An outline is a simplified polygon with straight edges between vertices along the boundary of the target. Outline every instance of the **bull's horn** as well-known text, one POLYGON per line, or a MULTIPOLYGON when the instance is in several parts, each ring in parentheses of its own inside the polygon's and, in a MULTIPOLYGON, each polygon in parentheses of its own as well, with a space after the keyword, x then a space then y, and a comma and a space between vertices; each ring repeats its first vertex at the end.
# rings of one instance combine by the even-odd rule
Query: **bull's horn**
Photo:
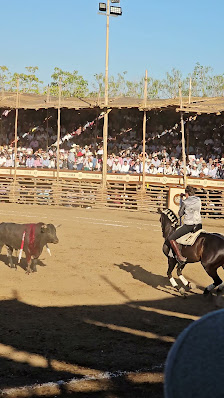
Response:
POLYGON ((62 224, 60 224, 58 225, 55 226, 56 229, 60 227, 62 224))

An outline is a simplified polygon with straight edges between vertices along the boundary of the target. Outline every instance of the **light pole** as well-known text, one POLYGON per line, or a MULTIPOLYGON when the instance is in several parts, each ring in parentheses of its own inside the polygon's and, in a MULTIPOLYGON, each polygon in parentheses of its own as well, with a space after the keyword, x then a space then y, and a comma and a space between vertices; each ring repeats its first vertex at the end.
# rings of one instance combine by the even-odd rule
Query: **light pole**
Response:
POLYGON ((115 16, 122 15, 121 7, 114 6, 110 6, 110 1, 113 3, 119 3, 120 0, 107 0, 107 3, 99 3, 99 14, 106 15, 106 46, 105 69, 105 94, 104 105, 105 113, 104 117, 103 134, 103 160, 102 181, 102 185, 104 190, 106 188, 107 180, 107 152, 108 130, 108 76, 109 53, 109 19, 110 15, 115 16))

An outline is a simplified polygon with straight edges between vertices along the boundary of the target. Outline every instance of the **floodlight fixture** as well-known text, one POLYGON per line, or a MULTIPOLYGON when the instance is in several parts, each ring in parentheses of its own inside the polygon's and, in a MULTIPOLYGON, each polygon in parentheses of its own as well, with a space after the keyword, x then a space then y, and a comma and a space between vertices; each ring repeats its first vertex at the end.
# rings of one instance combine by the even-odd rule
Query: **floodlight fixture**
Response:
POLYGON ((111 6, 110 7, 110 14, 113 15, 122 15, 122 9, 121 7, 111 6))
POLYGON ((106 12, 106 3, 104 3, 100 2, 99 5, 99 11, 103 11, 106 12))
POLYGON ((120 0, 111 0, 111 3, 120 3, 120 0))

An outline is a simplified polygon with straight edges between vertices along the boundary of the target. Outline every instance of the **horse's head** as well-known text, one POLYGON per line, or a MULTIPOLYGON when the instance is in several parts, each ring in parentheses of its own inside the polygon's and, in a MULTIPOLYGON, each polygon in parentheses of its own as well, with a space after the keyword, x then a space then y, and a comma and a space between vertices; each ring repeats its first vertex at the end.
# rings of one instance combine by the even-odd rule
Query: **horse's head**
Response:
POLYGON ((158 209, 158 213, 160 214, 160 220, 163 236, 165 240, 175 228, 176 229, 178 225, 178 219, 174 212, 170 209, 163 209, 165 210, 158 209))

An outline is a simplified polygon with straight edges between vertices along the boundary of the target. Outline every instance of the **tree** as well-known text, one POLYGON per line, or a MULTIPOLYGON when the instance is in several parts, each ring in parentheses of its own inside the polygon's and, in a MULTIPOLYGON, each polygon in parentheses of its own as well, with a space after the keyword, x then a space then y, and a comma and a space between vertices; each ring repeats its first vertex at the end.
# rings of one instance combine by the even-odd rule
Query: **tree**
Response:
POLYGON ((179 95, 179 84, 181 83, 182 86, 182 72, 174 68, 173 67, 170 73, 168 71, 166 74, 166 79, 163 80, 161 85, 162 91, 165 96, 165 97, 172 98, 177 98, 179 95))
POLYGON ((127 97, 133 97, 142 98, 143 94, 144 85, 143 82, 145 80, 141 79, 140 81, 134 81, 136 82, 130 81, 126 81, 126 85, 127 89, 126 94, 127 97))
POLYGON ((71 73, 67 71, 63 71, 63 70, 55 66, 54 71, 54 72, 51 77, 53 80, 50 85, 50 94, 53 95, 58 95, 59 89, 59 83, 61 80, 61 86, 62 90, 61 92, 63 97, 84 97, 87 95, 88 91, 88 82, 80 75, 78 75, 78 71, 75 70, 71 73))
POLYGON ((125 75, 128 73, 125 71, 121 74, 122 73, 118 73, 117 77, 111 76, 109 80, 109 94, 111 97, 124 96, 126 95, 126 84, 125 75))
POLYGON ((1 91, 2 89, 6 90, 8 86, 10 78, 11 78, 11 75, 8 68, 5 66, 0 66, 0 87, 1 91))
POLYGON ((92 91, 88 94, 93 97, 104 97, 105 91, 105 81, 103 73, 98 73, 100 74, 94 74, 94 77, 95 81, 93 83, 93 91, 92 91))
POLYGON ((220 75, 216 75, 211 77, 210 79, 209 90, 208 95, 211 96, 215 97, 219 96, 223 96, 224 94, 224 74, 220 75))
POLYGON ((161 98, 162 90, 162 84, 160 80, 151 78, 152 77, 148 77, 147 82, 147 96, 152 99, 156 99, 161 98))
POLYGON ((196 63, 192 75, 192 95, 195 96, 200 96, 204 97, 208 95, 209 91, 210 89, 211 91, 211 73, 213 69, 209 66, 203 66, 199 64, 201 63, 196 63))
POLYGON ((17 81, 19 78, 19 90, 25 93, 32 93, 39 94, 40 92, 40 86, 44 83, 35 75, 39 68, 36 65, 35 67, 29 66, 31 67, 25 67, 28 73, 27 74, 23 73, 14 73, 11 78, 9 82, 10 90, 15 91, 17 88, 17 81))

